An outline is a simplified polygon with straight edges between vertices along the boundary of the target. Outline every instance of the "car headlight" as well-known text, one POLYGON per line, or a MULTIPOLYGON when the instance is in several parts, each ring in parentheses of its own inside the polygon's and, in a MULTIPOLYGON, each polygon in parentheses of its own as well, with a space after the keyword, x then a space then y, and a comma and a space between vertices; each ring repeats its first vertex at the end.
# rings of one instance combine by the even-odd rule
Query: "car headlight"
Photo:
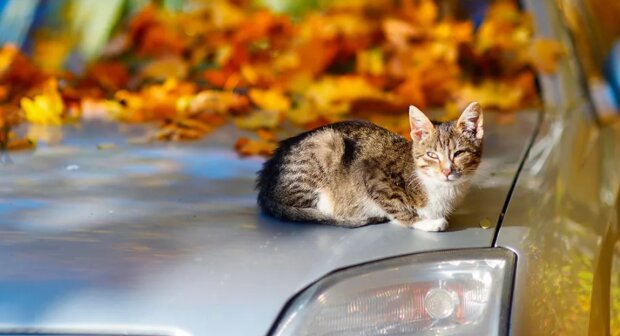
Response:
POLYGON ((371 263, 336 272, 322 279, 304 291, 290 303, 276 327, 274 335, 279 336, 302 335, 495 335, 506 334, 515 260, 515 255, 506 249, 489 248, 428 253, 401 257, 371 263))

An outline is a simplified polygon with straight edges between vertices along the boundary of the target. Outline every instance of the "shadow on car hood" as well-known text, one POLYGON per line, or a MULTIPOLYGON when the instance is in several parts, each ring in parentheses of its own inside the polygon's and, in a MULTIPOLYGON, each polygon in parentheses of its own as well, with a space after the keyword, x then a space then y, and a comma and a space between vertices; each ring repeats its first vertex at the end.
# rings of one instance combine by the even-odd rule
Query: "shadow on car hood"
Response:
POLYGON ((485 116, 485 150, 480 170, 465 201, 450 220, 450 231, 443 233, 421 232, 390 224, 385 224, 353 229, 278 221, 259 213, 255 201, 254 178, 264 159, 239 157, 230 149, 236 130, 224 127, 201 142, 181 144, 127 145, 114 124, 89 124, 66 128, 63 145, 38 148, 34 153, 11 153, 12 163, 0 167, 0 318, 2 331, 18 328, 53 328, 96 331, 205 335, 264 335, 288 300, 299 291, 331 271, 356 264, 399 255, 438 250, 491 246, 496 223, 536 124, 536 113, 519 113, 511 124, 499 124, 495 114, 485 116), (101 151, 97 146, 105 142, 117 142, 116 146, 101 151))

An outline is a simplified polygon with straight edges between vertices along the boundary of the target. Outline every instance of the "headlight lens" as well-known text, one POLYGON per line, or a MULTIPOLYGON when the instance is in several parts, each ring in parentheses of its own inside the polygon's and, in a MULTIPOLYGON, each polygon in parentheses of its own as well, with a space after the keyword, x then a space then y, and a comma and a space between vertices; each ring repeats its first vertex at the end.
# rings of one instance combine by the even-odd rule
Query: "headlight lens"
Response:
POLYGON ((276 336, 303 335, 498 335, 506 332, 515 257, 513 253, 504 249, 491 248, 431 253, 407 256, 367 264, 331 274, 313 285, 292 301, 275 330, 276 336))

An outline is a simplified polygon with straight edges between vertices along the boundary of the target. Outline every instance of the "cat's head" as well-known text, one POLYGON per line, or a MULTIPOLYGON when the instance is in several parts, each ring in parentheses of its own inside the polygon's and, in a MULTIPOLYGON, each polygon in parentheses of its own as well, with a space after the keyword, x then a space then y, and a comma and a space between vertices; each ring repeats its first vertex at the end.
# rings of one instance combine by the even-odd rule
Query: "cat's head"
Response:
POLYGON ((464 181, 475 172, 480 162, 482 152, 483 126, 483 115, 481 107, 478 103, 473 102, 464 110, 458 120, 441 123, 432 123, 423 112, 414 106, 410 106, 409 115, 413 144, 412 148, 414 160, 416 164, 418 176, 426 181, 449 184, 464 181))

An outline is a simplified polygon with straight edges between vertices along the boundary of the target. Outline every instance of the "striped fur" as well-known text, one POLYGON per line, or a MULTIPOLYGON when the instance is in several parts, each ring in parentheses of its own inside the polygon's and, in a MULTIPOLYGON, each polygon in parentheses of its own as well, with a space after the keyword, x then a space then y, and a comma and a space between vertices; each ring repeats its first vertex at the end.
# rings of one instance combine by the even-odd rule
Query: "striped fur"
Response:
POLYGON ((287 220, 316 222, 347 227, 356 227, 390 221, 427 231, 444 231, 447 226, 446 218, 464 194, 470 177, 475 171, 480 161, 482 146, 482 112, 475 102, 465 110, 458 121, 433 124, 417 109, 410 110, 413 142, 369 122, 361 121, 350 121, 331 124, 282 141, 272 158, 265 162, 257 181, 258 203, 263 211, 275 217, 287 220))

